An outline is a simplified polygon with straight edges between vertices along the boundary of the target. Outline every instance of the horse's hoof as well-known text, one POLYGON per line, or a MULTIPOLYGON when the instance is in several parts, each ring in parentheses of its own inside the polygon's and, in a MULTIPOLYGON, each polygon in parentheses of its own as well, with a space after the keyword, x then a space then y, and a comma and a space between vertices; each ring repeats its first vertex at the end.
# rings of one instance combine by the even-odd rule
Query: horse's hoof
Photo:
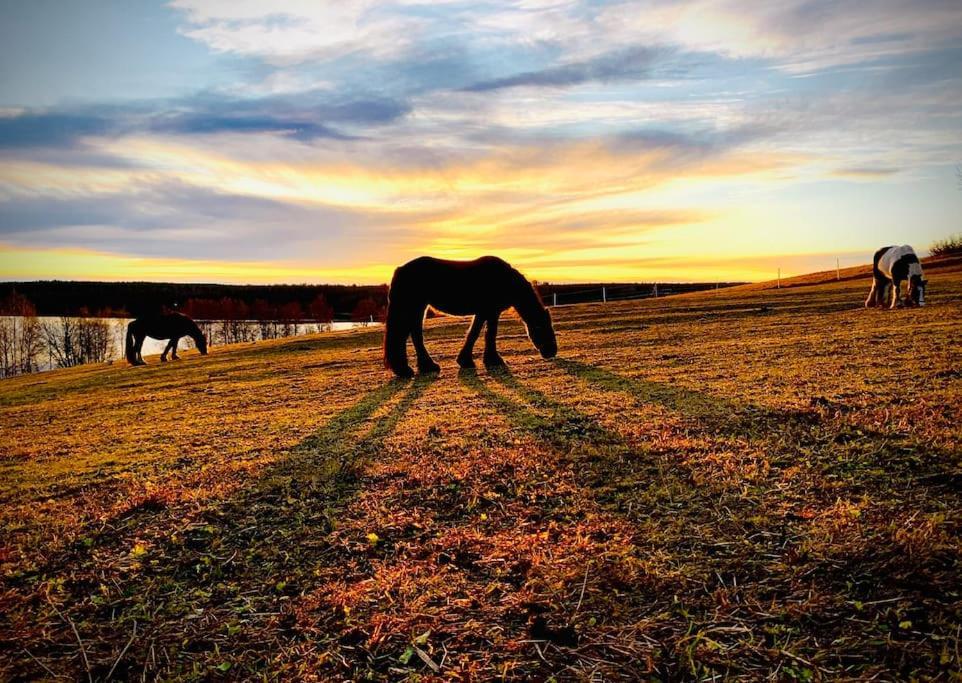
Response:
POLYGON ((431 363, 418 366, 418 372, 421 374, 425 374, 440 373, 441 367, 437 363, 431 362, 431 363))
POLYGON ((413 378, 415 374, 413 370, 409 367, 404 367, 404 368, 393 370, 398 378, 406 379, 413 378))
POLYGON ((475 363, 473 358, 469 356, 467 357, 463 357, 459 356, 457 359, 457 362, 460 367, 464 369, 471 369, 476 367, 475 363))
POLYGON ((499 368, 506 367, 505 361, 499 356, 484 356, 484 365, 489 368, 499 368))

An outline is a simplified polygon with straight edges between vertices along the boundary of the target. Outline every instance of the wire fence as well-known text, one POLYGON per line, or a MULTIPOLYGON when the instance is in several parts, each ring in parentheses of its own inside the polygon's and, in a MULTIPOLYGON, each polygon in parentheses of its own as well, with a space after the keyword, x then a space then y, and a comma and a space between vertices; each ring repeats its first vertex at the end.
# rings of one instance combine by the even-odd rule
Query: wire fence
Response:
POLYGON ((575 290, 557 290, 542 293, 542 298, 546 306, 552 307, 588 303, 605 303, 631 300, 656 298, 689 292, 714 290, 737 283, 717 283, 710 285, 675 285, 653 284, 649 286, 636 284, 628 285, 601 286, 575 290))

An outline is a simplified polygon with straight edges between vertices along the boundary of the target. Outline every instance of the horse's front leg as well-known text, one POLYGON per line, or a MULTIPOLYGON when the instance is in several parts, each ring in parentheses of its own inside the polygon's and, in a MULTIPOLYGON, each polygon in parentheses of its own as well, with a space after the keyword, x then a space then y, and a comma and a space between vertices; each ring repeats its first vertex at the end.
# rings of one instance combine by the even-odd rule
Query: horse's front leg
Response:
POLYGON ((424 344, 423 335, 424 309, 423 309, 412 327, 411 337, 416 352, 418 371, 421 373, 428 373, 439 372, 441 368, 429 355, 424 344))
POLYGON ((893 279, 892 284, 891 309, 896 309, 898 306, 900 298, 901 286, 901 281, 893 279))
POLYGON ((486 320, 487 327, 485 333, 485 347, 483 359, 486 367, 500 367, 506 364, 499 354, 496 347, 496 340, 500 314, 495 314, 486 320))
POLYGON ((171 350, 173 341, 171 338, 166 346, 160 357, 160 362, 167 362, 167 357, 171 350))
POLYGON ((472 368, 476 366, 473 359, 473 349, 486 320, 480 315, 475 315, 470 326, 462 348, 457 357, 457 362, 461 368, 472 368))
POLYGON ((179 357, 177 353, 179 341, 179 337, 174 337, 170 342, 170 348, 172 352, 170 357, 174 360, 179 360, 179 357))
POLYGON ((881 306, 885 296, 885 282, 881 281, 877 278, 872 278, 872 289, 869 290, 868 297, 865 301, 865 308, 874 308, 877 306, 881 306))

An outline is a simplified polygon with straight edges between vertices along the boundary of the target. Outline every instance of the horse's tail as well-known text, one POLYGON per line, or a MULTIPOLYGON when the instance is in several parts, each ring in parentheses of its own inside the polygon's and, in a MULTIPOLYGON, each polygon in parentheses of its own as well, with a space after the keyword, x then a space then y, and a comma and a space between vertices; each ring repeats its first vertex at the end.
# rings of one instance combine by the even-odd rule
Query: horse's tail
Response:
POLYGON ((134 329, 136 320, 128 324, 126 332, 125 355, 128 362, 132 365, 137 365, 137 350, 135 347, 135 342, 134 329))
POLYGON ((407 360, 405 346, 407 339, 410 334, 410 315, 406 315, 402 302, 404 297, 398 286, 399 272, 396 270, 391 282, 389 291, 384 340, 384 366, 398 374, 402 373, 407 366, 407 360))

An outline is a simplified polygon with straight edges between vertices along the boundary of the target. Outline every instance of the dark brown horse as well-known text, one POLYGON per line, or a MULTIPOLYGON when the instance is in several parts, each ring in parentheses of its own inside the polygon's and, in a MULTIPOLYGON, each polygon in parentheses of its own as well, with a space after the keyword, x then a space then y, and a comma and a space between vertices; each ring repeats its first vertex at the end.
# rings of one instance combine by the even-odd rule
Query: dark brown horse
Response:
POLYGON ((501 258, 486 256, 472 261, 456 261, 425 257, 415 259, 397 268, 391 281, 384 344, 384 365, 400 377, 409 377, 414 374, 407 361, 406 341, 411 336, 416 353, 418 369, 422 374, 441 370, 428 354, 423 341, 423 319, 428 306, 448 314, 474 317, 457 360, 462 368, 474 367, 473 348, 482 328, 486 324, 484 363, 490 367, 505 364, 496 349, 496 338, 499 318, 502 312, 513 307, 524 322, 530 339, 544 358, 553 358, 558 350, 550 315, 530 282, 501 258))
POLYGON ((166 338, 170 340, 160 358, 161 362, 166 362, 168 353, 172 353, 172 359, 178 359, 177 346, 180 338, 186 336, 192 338, 201 355, 207 355, 207 340, 197 325, 190 317, 174 312, 165 312, 154 315, 139 318, 131 322, 127 327, 125 353, 127 361, 133 365, 142 365, 146 364, 141 355, 141 350, 146 337, 162 340, 166 338))

